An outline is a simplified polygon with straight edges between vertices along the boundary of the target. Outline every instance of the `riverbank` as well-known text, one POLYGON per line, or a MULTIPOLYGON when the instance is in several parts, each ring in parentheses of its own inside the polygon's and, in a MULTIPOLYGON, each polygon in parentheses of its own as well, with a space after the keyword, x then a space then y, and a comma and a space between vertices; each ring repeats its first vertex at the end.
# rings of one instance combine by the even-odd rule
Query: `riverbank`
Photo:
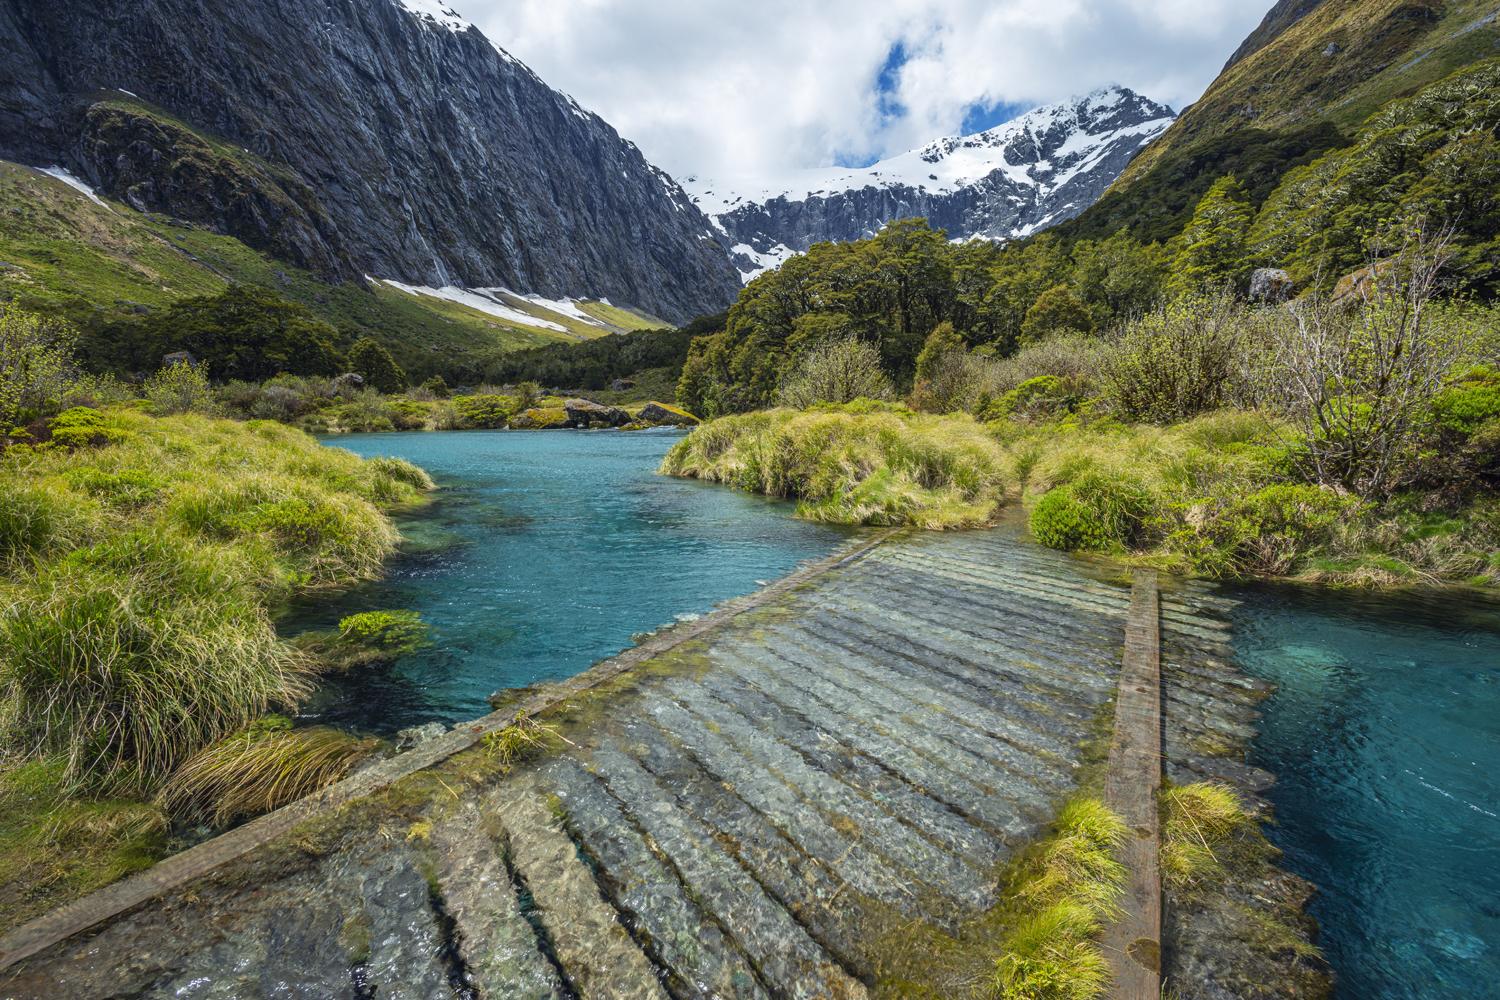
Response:
POLYGON ((857 403, 806 411, 774 410, 721 418, 694 430, 668 454, 661 471, 797 500, 801 516, 838 523, 960 528, 992 523, 1005 507, 1023 506, 1036 539, 1052 548, 1098 553, 1124 562, 1202 578, 1290 578, 1343 586, 1392 587, 1444 584, 1492 589, 1500 582, 1500 499, 1477 480, 1465 491, 1405 491, 1377 501, 1302 480, 1296 471, 1294 436, 1274 418, 1251 411, 1223 410, 1166 426, 1077 419, 1033 422, 1004 418, 983 423, 966 414, 918 414, 898 405, 857 403))
POLYGON ((367 747, 332 731, 291 731, 276 715, 305 699, 321 666, 277 634, 268 610, 301 593, 328 592, 377 575, 399 539, 389 513, 421 502, 433 483, 418 467, 396 459, 364 460, 271 421, 238 422, 187 415, 156 418, 129 407, 75 408, 34 424, 0 456, 0 747, 0 909, 11 924, 154 862, 217 800, 251 800, 267 809, 343 775, 367 747))

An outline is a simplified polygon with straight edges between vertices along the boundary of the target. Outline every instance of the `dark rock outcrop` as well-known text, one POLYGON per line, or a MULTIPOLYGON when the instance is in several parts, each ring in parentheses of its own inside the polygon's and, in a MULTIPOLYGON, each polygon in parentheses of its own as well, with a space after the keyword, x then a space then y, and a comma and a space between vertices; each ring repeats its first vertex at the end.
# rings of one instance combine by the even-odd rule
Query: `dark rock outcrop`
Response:
POLYGON ((577 428, 602 427, 621 427, 631 421, 629 414, 616 407, 599 404, 589 400, 578 398, 571 398, 564 401, 564 407, 570 425, 577 428))
POLYGON ((140 207, 198 221, 334 280, 365 273, 428 285, 504 286, 545 296, 602 296, 677 321, 723 308, 738 286, 711 227, 678 186, 600 118, 581 109, 456 16, 417 13, 395 0, 132 0, 77 0, 66 4, 0 0, 0 158, 41 165, 61 164, 105 192, 140 207))
POLYGON ((636 417, 637 422, 655 425, 682 426, 691 426, 700 422, 696 417, 684 410, 653 401, 647 403, 638 413, 636 417))

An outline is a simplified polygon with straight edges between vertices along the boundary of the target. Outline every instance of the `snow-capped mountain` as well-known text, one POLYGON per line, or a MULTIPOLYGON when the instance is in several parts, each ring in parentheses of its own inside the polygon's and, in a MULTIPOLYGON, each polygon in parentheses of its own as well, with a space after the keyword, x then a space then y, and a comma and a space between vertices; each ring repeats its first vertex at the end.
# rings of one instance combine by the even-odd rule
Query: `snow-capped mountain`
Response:
POLYGON ((70 0, 66 3, 0 0, 0 159, 64 168, 106 196, 217 230, 330 280, 358 281, 366 273, 422 287, 508 288, 553 299, 605 297, 676 322, 723 308, 739 288, 716 231, 679 186, 603 120, 552 88, 440 0, 70 0))
POLYGON ((1173 110, 1121 87, 1108 87, 1066 103, 1039 108, 1009 122, 978 134, 937 140, 924 147, 862 168, 830 168, 790 172, 783 176, 748 179, 689 177, 683 182, 698 207, 714 221, 745 281, 817 242, 854 240, 874 235, 888 220, 924 216, 955 239, 979 238, 1002 239, 1024 236, 1077 215, 1096 201, 1142 147, 1167 129, 1177 116, 1173 110))

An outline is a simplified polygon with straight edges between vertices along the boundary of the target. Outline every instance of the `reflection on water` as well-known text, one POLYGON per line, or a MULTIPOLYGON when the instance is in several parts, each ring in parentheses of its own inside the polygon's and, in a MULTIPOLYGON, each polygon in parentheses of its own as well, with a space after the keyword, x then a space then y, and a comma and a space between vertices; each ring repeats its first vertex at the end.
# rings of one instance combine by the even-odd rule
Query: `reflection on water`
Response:
POLYGON ((1323 929, 1322 944, 1339 977, 1338 997, 1359 1000, 1500 997, 1500 612, 1492 605, 1455 596, 1384 598, 1286 587, 1252 590, 1237 625, 1240 656, 1246 671, 1277 683, 1256 745, 1257 763, 1279 775, 1272 796, 1279 824, 1269 834, 1286 852, 1287 866, 1317 884, 1321 891, 1312 908, 1323 929))
POLYGON ((633 634, 656 629, 681 615, 705 613, 717 602, 784 575, 801 561, 829 553, 849 536, 847 531, 795 520, 790 506, 728 490, 653 474, 677 434, 672 432, 509 432, 498 431, 354 435, 328 441, 362 455, 397 455, 425 467, 444 488, 435 503, 401 522, 408 541, 385 580, 293 609, 279 624, 284 634, 331 626, 349 612, 386 608, 415 608, 433 627, 434 645, 385 669, 365 671, 327 685, 307 711, 315 718, 382 733, 432 719, 455 722, 488 712, 487 696, 498 689, 567 677, 629 645, 633 634))

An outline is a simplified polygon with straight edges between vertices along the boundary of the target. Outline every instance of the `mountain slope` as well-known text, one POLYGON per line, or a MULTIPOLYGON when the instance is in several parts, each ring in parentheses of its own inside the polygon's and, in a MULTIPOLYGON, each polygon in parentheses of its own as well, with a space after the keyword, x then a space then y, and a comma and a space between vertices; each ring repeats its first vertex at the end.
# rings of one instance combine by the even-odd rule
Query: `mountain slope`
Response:
POLYGON ((351 338, 370 335, 388 348, 408 373, 420 379, 435 372, 460 381, 474 380, 488 358, 498 353, 555 343, 573 343, 607 334, 664 325, 651 317, 628 314, 602 301, 540 301, 495 290, 457 295, 455 290, 403 289, 387 282, 330 284, 310 272, 280 262, 232 238, 200 227, 141 213, 122 202, 101 199, 78 179, 60 171, 50 174, 0 160, 0 301, 13 301, 30 310, 68 318, 83 329, 85 354, 103 370, 119 369, 126 361, 110 352, 105 330, 116 321, 154 314, 186 298, 219 294, 233 285, 259 286, 302 306, 351 338))
POLYGON ((1122 88, 1110 87, 1067 103, 1041 108, 990 130, 973 135, 938 140, 924 147, 864 168, 800 171, 752 184, 689 177, 685 182, 695 201, 718 225, 746 279, 817 242, 869 238, 891 219, 923 216, 954 238, 1008 238, 1025 235, 1078 214, 1096 200, 1144 145, 1165 131, 1176 116, 1172 110, 1122 88))
POLYGON ((1500 53, 1500 4, 1487 0, 1281 0, 1243 44, 1205 94, 1127 168, 1107 194, 1087 212, 1062 229, 1063 235, 1102 236, 1127 226, 1141 239, 1163 239, 1180 230, 1198 199, 1217 178, 1234 172, 1258 206, 1285 172, 1349 141, 1348 137, 1371 113, 1392 99, 1408 95, 1466 65, 1500 53))
POLYGON ((0 157, 38 165, 61 164, 103 192, 137 207, 204 224, 333 281, 369 274, 424 286, 508 287, 550 296, 604 296, 676 320, 723 307, 737 285, 708 224, 678 187, 602 120, 577 106, 433 0, 135 0, 125 10, 116 0, 77 0, 66 5, 0 0, 0 33, 10 41, 0 53, 0 157))

